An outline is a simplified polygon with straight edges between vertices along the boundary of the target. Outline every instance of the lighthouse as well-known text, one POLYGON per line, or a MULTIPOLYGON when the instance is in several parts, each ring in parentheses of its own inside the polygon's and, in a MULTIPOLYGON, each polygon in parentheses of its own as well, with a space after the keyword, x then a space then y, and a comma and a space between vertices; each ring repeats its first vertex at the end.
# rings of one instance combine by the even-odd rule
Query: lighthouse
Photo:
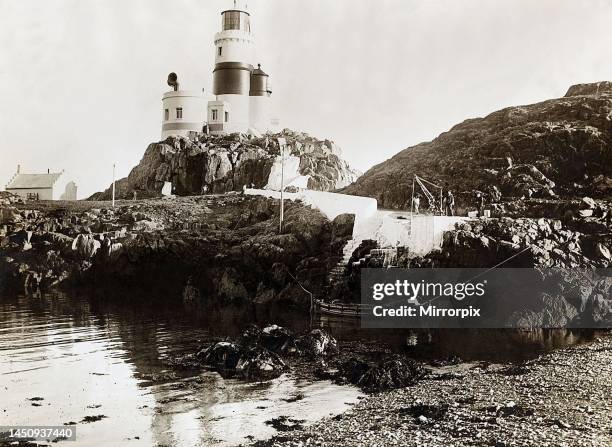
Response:
POLYGON ((252 64, 254 52, 254 39, 251 29, 251 17, 245 6, 234 0, 233 8, 221 12, 221 30, 214 35, 215 57, 215 64, 213 72, 213 92, 216 100, 208 102, 207 119, 209 132, 215 134, 224 134, 238 132, 248 132, 263 133, 271 129, 270 108, 271 89, 268 76, 258 64, 256 69, 252 64))
POLYGON ((269 77, 260 64, 254 65, 254 37, 251 31, 251 17, 245 5, 240 4, 239 0, 234 0, 232 8, 221 12, 221 30, 214 35, 215 62, 213 72, 213 101, 210 95, 205 95, 200 91, 181 90, 177 74, 173 72, 169 74, 167 83, 172 89, 164 93, 162 99, 162 139, 174 136, 189 136, 204 131, 212 134, 221 135, 238 132, 242 133, 261 134, 271 131, 276 131, 279 126, 278 119, 271 119, 271 86, 269 77))

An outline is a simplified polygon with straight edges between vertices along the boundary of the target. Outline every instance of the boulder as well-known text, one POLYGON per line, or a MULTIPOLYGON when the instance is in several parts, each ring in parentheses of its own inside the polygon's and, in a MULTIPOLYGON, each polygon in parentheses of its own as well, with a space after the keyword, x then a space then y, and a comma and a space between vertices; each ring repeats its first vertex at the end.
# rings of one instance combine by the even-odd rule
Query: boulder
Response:
POLYGON ((220 280, 217 284, 218 294, 219 295, 229 299, 243 299, 248 298, 249 294, 245 286, 240 279, 240 275, 234 268, 226 268, 222 273, 220 280))
POLYGON ((243 347, 250 348, 258 345, 260 341, 262 331, 260 327, 254 324, 251 324, 245 329, 237 339, 237 343, 243 347))
POLYGON ((589 197, 583 197, 580 203, 580 209, 583 210, 592 210, 596 208, 597 204, 594 200, 589 197))
POLYGON ((296 346, 301 353, 312 356, 317 356, 334 354, 338 352, 338 344, 334 337, 333 337, 325 331, 321 329, 314 329, 307 334, 301 337, 296 340, 296 346))
POLYGON ((600 242, 596 244, 596 252, 599 257, 607 261, 612 261, 612 254, 610 250, 607 246, 600 242))
POLYGON ((353 234, 353 230, 355 219, 355 215, 346 213, 337 216, 332 222, 332 239, 343 238, 351 238, 353 234))
POLYGON ((584 315, 588 322, 592 322, 594 327, 608 328, 612 326, 612 285, 610 285, 608 289, 602 293, 595 293, 589 297, 585 304, 584 315))
POLYGON ((236 372, 241 375, 244 380, 251 381, 262 381, 274 379, 279 376, 286 370, 287 366, 278 355, 262 347, 257 346, 245 351, 240 357, 236 367, 236 372))
POLYGON ((354 358, 352 358, 342 363, 338 371, 338 377, 347 381, 352 384, 357 384, 363 376, 370 368, 369 364, 361 360, 354 358))
POLYGON ((84 259, 90 259, 97 253, 101 246, 100 241, 96 240, 93 235, 89 234, 80 234, 72 241, 72 250, 77 252, 80 257, 84 259))
POLYGON ((257 289, 255 296, 253 300, 253 304, 258 305, 266 305, 272 303, 276 299, 277 293, 274 289, 267 287, 261 282, 260 282, 257 289))
POLYGON ((356 383, 366 391, 371 392, 376 392, 393 389, 401 388, 413 385, 425 375, 425 371, 420 364, 413 360, 396 355, 388 358, 384 360, 377 365, 369 368, 359 379, 356 383))
POLYGON ((16 208, 7 206, 3 206, 1 207, 0 208, 0 224, 6 224, 13 223, 18 215, 17 210, 16 208))
POLYGON ((231 370, 236 368, 241 356, 241 349, 239 345, 231 342, 218 342, 206 348, 202 349, 196 354, 196 358, 203 364, 223 370, 231 370))
POLYGON ((295 341, 290 331, 286 328, 275 325, 271 325, 262 329, 259 342, 261 346, 275 353, 282 354, 295 350, 295 341))

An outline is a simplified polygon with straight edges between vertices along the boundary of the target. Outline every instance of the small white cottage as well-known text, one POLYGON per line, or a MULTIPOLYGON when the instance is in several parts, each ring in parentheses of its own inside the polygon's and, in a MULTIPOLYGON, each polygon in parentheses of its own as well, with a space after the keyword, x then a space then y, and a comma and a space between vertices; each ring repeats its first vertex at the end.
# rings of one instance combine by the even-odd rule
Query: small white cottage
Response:
POLYGON ((65 191, 58 187, 57 182, 65 171, 52 173, 48 169, 47 173, 40 174, 36 173, 30 174, 22 173, 19 165, 17 171, 6 186, 6 191, 22 197, 28 200, 77 200, 77 185, 72 181, 65 185, 65 191))

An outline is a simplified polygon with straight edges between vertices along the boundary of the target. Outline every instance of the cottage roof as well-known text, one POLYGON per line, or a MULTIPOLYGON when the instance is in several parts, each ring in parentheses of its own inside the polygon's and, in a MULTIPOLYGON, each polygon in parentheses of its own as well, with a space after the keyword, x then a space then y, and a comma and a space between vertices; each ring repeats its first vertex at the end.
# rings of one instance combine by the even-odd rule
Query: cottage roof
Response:
POLYGON ((6 187, 6 189, 20 189, 43 188, 52 188, 54 184, 61 175, 61 173, 37 174, 23 174, 16 174, 6 187))

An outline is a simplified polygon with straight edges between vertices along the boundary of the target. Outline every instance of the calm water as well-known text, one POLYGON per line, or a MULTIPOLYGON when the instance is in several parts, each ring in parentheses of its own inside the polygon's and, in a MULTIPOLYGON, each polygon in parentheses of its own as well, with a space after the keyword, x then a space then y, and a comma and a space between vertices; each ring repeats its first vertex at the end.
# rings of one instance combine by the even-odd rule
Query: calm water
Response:
POLYGON ((177 372, 165 366, 166 359, 193 351, 202 343, 225 332, 237 332, 242 325, 234 324, 243 317, 231 309, 203 320, 188 310, 154 309, 144 304, 134 306, 107 304, 101 301, 56 294, 40 298, 24 297, 0 301, 0 425, 58 425, 77 422, 77 441, 63 444, 83 446, 159 445, 180 446, 236 445, 252 437, 259 439, 271 436, 276 431, 264 422, 281 415, 309 421, 340 412, 356 401, 360 393, 352 387, 338 387, 328 382, 310 383, 298 382, 288 375, 264 384, 250 384, 234 380, 225 380, 213 372, 177 372), (105 415, 97 422, 80 423, 83 417, 105 415), (166 373, 165 382, 152 381, 152 376, 166 373), (286 401, 301 393, 305 398, 292 402, 286 401))
MULTIPOLYGON (((266 422, 281 415, 308 422, 343 411, 362 395, 354 388, 336 386, 328 382, 307 383, 295 380, 290 374, 260 385, 224 379, 212 371, 178 372, 167 366, 167 360, 192 352, 208 340, 237 336, 249 321, 280 324, 299 331, 309 328, 310 321, 306 316, 285 310, 260 314, 236 306, 213 312, 167 304, 152 304, 141 300, 71 295, 57 294, 40 297, 0 298, 0 425, 59 425, 71 422, 77 423, 77 442, 64 444, 83 446, 109 445, 182 446, 236 445, 251 439, 264 439, 276 433, 266 422), (80 423, 86 416, 106 416, 96 422, 80 423), (304 398, 292 401, 298 395, 304 398)), ((381 341, 394 349, 404 349, 407 338, 419 339, 415 356, 436 357, 458 355, 465 359, 513 360, 531 357, 547 350, 588 339, 592 334, 558 331, 521 333, 514 331, 468 331, 464 330, 411 333, 397 330, 360 330, 359 320, 323 319, 315 323, 325 327, 341 340, 381 341)))

